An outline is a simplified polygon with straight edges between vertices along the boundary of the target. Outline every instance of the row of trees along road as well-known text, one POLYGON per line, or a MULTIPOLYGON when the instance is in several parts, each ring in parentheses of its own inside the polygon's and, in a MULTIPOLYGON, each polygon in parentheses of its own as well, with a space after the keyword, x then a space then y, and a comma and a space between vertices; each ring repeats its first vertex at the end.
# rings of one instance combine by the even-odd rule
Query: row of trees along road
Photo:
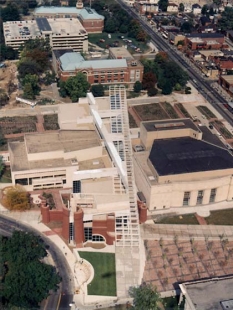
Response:
POLYGON ((180 66, 173 61, 169 59, 167 54, 164 52, 159 52, 155 57, 155 59, 153 60, 142 58, 141 61, 144 66, 144 73, 142 83, 142 88, 146 90, 155 88, 155 84, 157 83, 157 87, 162 90, 162 94, 167 95, 172 93, 173 89, 180 90, 184 88, 189 78, 187 72, 183 70, 180 66))
POLYGON ((100 0, 92 2, 92 8, 96 10, 97 12, 105 17, 104 26, 104 32, 113 33, 118 31, 123 34, 128 33, 128 36, 134 38, 138 41, 146 42, 150 38, 147 34, 142 28, 139 22, 131 17, 129 15, 126 11, 122 9, 118 3, 113 2, 109 2, 105 0, 100 0))
POLYGON ((46 246, 41 238, 30 233, 26 233, 22 231, 14 231, 11 237, 6 237, 0 236, 0 309, 15 309, 15 307, 20 307, 20 309, 37 309, 41 301, 49 296, 49 290, 57 290, 61 279, 59 275, 56 271, 55 267, 46 264, 42 261, 47 255, 46 246))

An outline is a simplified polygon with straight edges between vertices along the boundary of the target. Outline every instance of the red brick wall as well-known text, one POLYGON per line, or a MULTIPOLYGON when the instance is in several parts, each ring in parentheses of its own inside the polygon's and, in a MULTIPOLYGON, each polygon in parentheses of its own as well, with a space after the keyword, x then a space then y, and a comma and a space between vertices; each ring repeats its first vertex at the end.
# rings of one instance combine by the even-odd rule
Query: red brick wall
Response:
POLYGON ((81 22, 83 26, 86 30, 88 33, 95 32, 95 33, 98 32, 102 33, 104 26, 104 21, 102 20, 81 20, 81 22))
POLYGON ((70 211, 65 207, 64 206, 62 211, 63 215, 63 219, 62 232, 62 236, 65 238, 63 239, 69 240, 69 215, 70 211))
POLYGON ((50 215, 50 221, 63 221, 63 211, 61 210, 51 210, 49 211, 50 215))
POLYGON ((77 245, 82 245, 85 239, 84 238, 84 231, 83 218, 84 214, 82 208, 79 208, 74 214, 74 239, 77 245))

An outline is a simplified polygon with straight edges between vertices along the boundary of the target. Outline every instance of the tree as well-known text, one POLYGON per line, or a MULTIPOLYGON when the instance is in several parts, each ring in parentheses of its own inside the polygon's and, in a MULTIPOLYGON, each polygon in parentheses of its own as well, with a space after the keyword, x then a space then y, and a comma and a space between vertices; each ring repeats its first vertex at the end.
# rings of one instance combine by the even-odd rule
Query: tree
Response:
POLYGON ((183 23, 181 27, 181 31, 185 33, 190 33, 191 32, 193 27, 191 23, 187 21, 183 23))
POLYGON ((151 72, 147 72, 149 73, 144 73, 143 76, 142 84, 142 88, 146 90, 150 88, 153 88, 154 87, 157 80, 155 74, 151 72))
POLYGON ((7 142, 6 137, 5 139, 3 132, 2 134, 2 130, 0 127, 0 146, 5 145, 7 142))
POLYGON ((156 96, 158 92, 158 89, 154 87, 150 88, 149 88, 147 92, 148 96, 156 96))
POLYGON ((157 291, 156 287, 155 287, 150 284, 146 284, 144 283, 137 287, 131 287, 129 291, 129 294, 133 299, 134 310, 140 310, 144 309, 149 310, 158 310, 160 309, 161 299, 160 295, 157 291))
POLYGON ((0 104, 1 106, 5 105, 8 101, 9 100, 9 96, 7 94, 5 90, 0 88, 0 104))
POLYGON ((171 94, 172 92, 172 87, 171 83, 168 82, 164 84, 162 88, 162 94, 167 95, 171 94))
POLYGON ((39 75, 41 72, 41 68, 39 64, 35 61, 31 59, 25 59, 24 61, 20 61, 18 65, 18 69, 19 79, 23 79, 25 76, 29 74, 34 75, 39 75))
POLYGON ((206 15, 208 11, 209 10, 208 5, 205 4, 202 8, 201 13, 202 15, 206 15))
POLYGON ((18 21, 20 20, 20 16, 19 11, 17 7, 14 3, 9 3, 5 8, 1 8, 1 17, 3 22, 10 21, 18 21))
POLYGON ((3 42, 1 45, 0 43, 0 61, 6 60, 10 60, 17 59, 18 56, 18 52, 11 47, 10 46, 6 46, 3 42))
POLYGON ((39 95, 41 88, 39 87, 38 80, 38 76, 34 74, 35 75, 27 74, 22 80, 23 89, 24 93, 24 98, 31 99, 35 99, 37 94, 38 95, 39 95))
POLYGON ((168 11, 167 10, 168 2, 168 0, 159 0, 158 5, 159 3, 159 8, 164 12, 168 11))
POLYGON ((108 19, 105 24, 104 29, 104 31, 110 33, 114 33, 116 30, 116 25, 114 19, 108 19))
POLYGON ((31 209, 30 208, 30 196, 23 187, 19 185, 15 185, 10 187, 5 190, 5 194, 3 200, 3 202, 6 207, 7 208, 12 211, 18 211, 16 210, 22 211, 31 209))
POLYGON ((30 233, 26 233, 22 231, 14 231, 11 238, 1 237, 0 242, 0 250, 1 254, 0 263, 1 276, 0 283, 1 288, 0 293, 0 297, 2 300, 3 306, 7 306, 10 308, 19 307, 31 309, 39 308, 39 303, 49 295, 49 290, 56 290, 61 279, 54 267, 43 263, 41 260, 47 256, 46 246, 41 238, 30 233))
POLYGON ((134 85, 134 92, 139 93, 141 92, 142 88, 142 83, 140 81, 136 81, 134 85))
POLYGON ((60 84, 60 95, 62 92, 63 96, 65 93, 71 98, 72 102, 76 102, 78 101, 80 97, 85 97, 88 90, 90 86, 90 84, 88 83, 86 75, 85 76, 82 72, 78 72, 76 76, 68 78, 67 81, 60 84))
POLYGON ((104 88, 102 84, 97 84, 99 85, 92 85, 91 90, 92 93, 94 97, 100 97, 104 96, 104 88))
POLYGON ((179 12, 184 12, 184 5, 185 4, 181 3, 180 2, 179 6, 178 10, 179 8, 179 12))
POLYGON ((222 11, 221 17, 218 22, 218 26, 220 27, 222 31, 225 31, 233 28, 233 8, 231 7, 225 7, 225 9, 223 13, 222 11))

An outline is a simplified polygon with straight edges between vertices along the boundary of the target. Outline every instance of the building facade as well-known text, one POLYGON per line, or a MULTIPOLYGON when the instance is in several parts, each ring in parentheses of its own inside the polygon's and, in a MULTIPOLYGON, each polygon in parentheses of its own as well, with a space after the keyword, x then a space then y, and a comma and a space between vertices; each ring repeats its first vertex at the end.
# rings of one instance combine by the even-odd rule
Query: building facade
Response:
POLYGON ((114 54, 114 48, 111 48, 110 55, 114 59, 98 60, 86 60, 78 53, 72 52, 68 52, 63 54, 54 52, 53 58, 54 68, 58 76, 61 80, 65 81, 71 76, 75 76, 79 72, 86 74, 88 82, 91 84, 107 84, 111 83, 118 84, 122 83, 127 84, 133 84, 137 81, 142 81, 143 73, 144 68, 140 61, 136 60, 128 53, 123 52, 124 48, 116 48, 117 51, 122 50, 122 56, 118 56, 117 57, 118 53, 114 54))
POLYGON ((50 43, 51 49, 71 48, 75 51, 79 52, 88 51, 88 34, 78 19, 59 18, 59 19, 36 18, 35 20, 25 21, 12 21, 3 23, 3 29, 5 40, 5 44, 17 50, 21 46, 28 40, 32 39, 41 38, 48 39, 50 43))
POLYGON ((62 18, 66 18, 71 19, 69 18, 79 19, 79 20, 84 28, 88 33, 100 33, 103 31, 104 25, 104 16, 98 14, 94 9, 87 7, 81 8, 80 6, 76 7, 45 7, 41 6, 41 7, 36 8, 33 14, 34 18, 54 18, 58 19, 62 18))
POLYGON ((146 205, 151 212, 155 211, 159 209, 166 209, 185 206, 198 206, 223 201, 229 201, 233 199, 233 181, 232 177, 233 165, 233 157, 223 144, 219 144, 217 136, 211 135, 211 143, 202 140, 202 133, 198 127, 193 124, 191 120, 183 119, 179 120, 142 122, 140 130, 140 144, 143 148, 138 152, 134 152, 135 179, 138 190, 143 193, 146 199, 146 205), (211 144, 216 142, 216 145, 211 144))

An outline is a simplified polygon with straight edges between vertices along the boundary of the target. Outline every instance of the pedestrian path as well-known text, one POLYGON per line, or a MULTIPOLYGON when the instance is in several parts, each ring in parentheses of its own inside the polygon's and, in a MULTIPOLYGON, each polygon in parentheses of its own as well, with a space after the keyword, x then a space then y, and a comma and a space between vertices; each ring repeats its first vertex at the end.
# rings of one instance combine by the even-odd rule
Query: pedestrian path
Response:
POLYGON ((161 237, 165 240, 173 240, 175 235, 181 240, 186 240, 191 238, 195 238, 197 240, 205 240, 207 236, 211 240, 218 240, 223 237, 230 239, 228 240, 233 240, 233 226, 208 225, 178 225, 160 224, 156 224, 152 221, 148 221, 141 225, 141 238, 145 240, 159 240, 161 237))

